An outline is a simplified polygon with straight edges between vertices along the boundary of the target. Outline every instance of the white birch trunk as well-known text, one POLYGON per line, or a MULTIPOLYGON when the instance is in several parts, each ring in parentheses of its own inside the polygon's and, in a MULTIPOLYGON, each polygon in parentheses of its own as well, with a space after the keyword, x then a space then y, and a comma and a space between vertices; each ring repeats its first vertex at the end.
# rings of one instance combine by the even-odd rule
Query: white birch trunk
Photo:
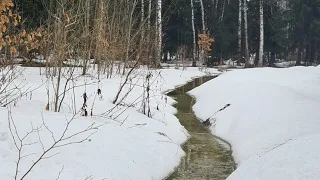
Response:
POLYGON ((206 34, 205 21, 205 16, 204 7, 203 0, 200 0, 201 10, 202 24, 202 33, 205 34, 206 34))
POLYGON ((248 9, 247 4, 247 0, 244 0, 243 4, 244 18, 244 23, 245 39, 245 57, 246 65, 244 66, 249 67, 251 67, 253 64, 252 59, 251 61, 249 55, 248 38, 248 29, 247 12, 248 9))
POLYGON ((148 18, 147 27, 150 34, 151 22, 151 18, 152 4, 152 0, 149 0, 148 3, 148 18))
MULTIPOLYGON (((203 0, 200 0, 201 9, 202 25, 202 33, 205 34, 206 34, 205 19, 205 14, 204 9, 203 0)), ((200 62, 202 67, 203 63, 204 65, 205 59, 205 53, 203 48, 201 48, 201 53, 200 55, 201 59, 200 57, 201 62, 200 62)))
POLYGON ((216 4, 215 5, 215 10, 217 11, 219 0, 217 0, 216 4))
MULTIPOLYGON (((144 25, 145 21, 144 23, 145 19, 145 13, 144 9, 145 7, 144 0, 141 0, 141 17, 140 22, 141 20, 140 24, 141 23, 140 25, 142 29, 141 30, 141 37, 139 45, 139 49, 141 52, 142 46, 143 42, 144 44, 145 34, 145 23, 144 25)), ((141 54, 142 53, 136 53, 136 60, 140 60, 141 54)))
POLYGON ((157 9, 156 7, 157 15, 157 48, 156 57, 159 65, 161 61, 162 42, 162 0, 157 0, 157 9))
POLYGON ((141 24, 143 24, 145 15, 144 10, 144 0, 141 0, 141 24))
POLYGON ((194 19, 195 21, 194 13, 194 9, 193 0, 191 0, 191 17, 192 15, 191 19, 192 21, 192 25, 193 41, 193 64, 191 65, 196 66, 196 39, 195 30, 195 26, 194 19))
POLYGON ((263 0, 260 0, 260 34, 259 51, 259 55, 258 66, 261 67, 263 66, 263 62, 264 46, 264 18, 263 20, 264 16, 263 0))
POLYGON ((241 62, 241 55, 242 39, 242 0, 239 0, 239 9, 238 24, 238 65, 241 65, 240 60, 241 62))
POLYGON ((220 21, 223 21, 225 9, 225 0, 223 0, 223 5, 221 14, 220 21))

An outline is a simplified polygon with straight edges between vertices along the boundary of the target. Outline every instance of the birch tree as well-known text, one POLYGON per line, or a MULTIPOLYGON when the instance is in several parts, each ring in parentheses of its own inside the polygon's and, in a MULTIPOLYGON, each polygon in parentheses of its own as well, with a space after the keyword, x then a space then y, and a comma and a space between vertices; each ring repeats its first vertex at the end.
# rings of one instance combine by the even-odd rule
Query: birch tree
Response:
POLYGON ((223 21, 225 9, 225 0, 223 0, 222 9, 220 19, 220 21, 223 21))
POLYGON ((240 65, 241 65, 241 56, 242 40, 242 0, 239 0, 239 9, 238 24, 238 59, 237 64, 240 65))
MULTIPOLYGON (((144 24, 145 16, 144 8, 145 4, 144 6, 144 0, 141 0, 141 25, 144 24)), ((143 29, 142 32, 141 36, 143 41, 144 38, 144 31, 143 31, 145 29, 141 28, 143 29)))
POLYGON ((148 32, 150 32, 151 28, 150 30, 151 24, 151 19, 152 5, 152 0, 149 0, 148 3, 148 20, 147 24, 148 32))
POLYGON ((260 5, 258 6, 260 6, 259 10, 260 18, 260 33, 259 50, 259 55, 258 66, 261 67, 263 66, 263 62, 264 46, 264 18, 263 20, 264 16, 263 5, 263 0, 260 0, 260 5))
POLYGON ((203 0, 200 0, 201 11, 202 25, 202 33, 205 34, 206 34, 205 19, 205 14, 203 0))
POLYGON ((195 68, 196 64, 196 39, 195 30, 195 26, 194 19, 195 21, 194 14, 194 7, 193 0, 189 0, 191 1, 191 16, 192 26, 193 42, 193 61, 192 66, 194 66, 195 68))
POLYGON ((162 0, 157 0, 157 6, 156 10, 157 16, 156 20, 157 22, 156 21, 157 27, 157 41, 156 56, 156 60, 158 65, 160 64, 161 60, 162 43, 162 0))
POLYGON ((248 28, 247 11, 248 11, 247 0, 244 0, 243 6, 244 18, 244 26, 245 42, 245 67, 249 67, 254 63, 251 63, 249 55, 248 34, 248 28))
MULTIPOLYGON (((202 34, 206 35, 204 34, 206 34, 205 19, 205 14, 203 0, 200 0, 201 13, 202 27, 202 34)), ((204 50, 201 48, 200 58, 201 62, 200 61, 202 67, 203 63, 204 65, 205 57, 204 50)))

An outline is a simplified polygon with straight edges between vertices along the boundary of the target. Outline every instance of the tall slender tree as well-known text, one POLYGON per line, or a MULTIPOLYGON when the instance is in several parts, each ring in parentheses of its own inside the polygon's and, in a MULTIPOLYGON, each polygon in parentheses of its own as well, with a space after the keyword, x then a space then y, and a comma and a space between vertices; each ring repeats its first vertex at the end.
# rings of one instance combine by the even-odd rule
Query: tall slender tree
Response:
POLYGON ((253 63, 251 62, 249 54, 249 50, 248 33, 248 17, 247 13, 248 11, 247 0, 244 0, 243 6, 244 18, 244 27, 245 43, 245 67, 251 67, 253 63))
POLYGON ((191 4, 190 2, 191 8, 191 15, 192 27, 193 43, 193 64, 192 64, 195 68, 196 64, 196 39, 195 24, 194 9, 194 5, 193 0, 190 0, 191 4))
POLYGON ((240 65, 241 65, 241 58, 242 54, 241 56, 242 40, 242 0, 239 0, 239 8, 238 8, 239 10, 238 15, 239 13, 238 18, 238 59, 237 64, 240 65))
POLYGON ((260 33, 259 50, 259 55, 258 66, 261 67, 263 66, 263 62, 264 48, 264 15, 263 0, 260 0, 259 7, 260 5, 259 9, 261 10, 259 10, 260 20, 260 33))
POLYGON ((161 61, 162 51, 162 0, 157 0, 157 6, 156 10, 157 16, 156 20, 157 22, 156 21, 157 27, 157 41, 156 56, 156 60, 159 65, 161 61))

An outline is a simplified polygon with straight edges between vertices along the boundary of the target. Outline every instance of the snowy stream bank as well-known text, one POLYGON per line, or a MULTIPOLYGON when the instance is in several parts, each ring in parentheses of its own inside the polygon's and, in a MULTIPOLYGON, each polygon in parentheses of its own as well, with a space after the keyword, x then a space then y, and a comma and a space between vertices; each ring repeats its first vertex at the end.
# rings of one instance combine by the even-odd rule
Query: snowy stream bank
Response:
MULTIPOLYGON (((152 119, 138 112, 141 106, 139 98, 143 92, 143 85, 144 77, 140 75, 146 70, 138 70, 131 84, 126 85, 122 97, 133 84, 137 84, 129 95, 124 99, 123 104, 135 104, 129 107, 120 106, 107 116, 102 115, 114 106, 112 102, 123 80, 122 76, 115 76, 110 79, 102 78, 98 84, 93 72, 91 76, 80 76, 81 70, 75 73, 76 80, 74 81, 75 89, 67 93, 62 107, 62 111, 58 113, 44 110, 47 103, 47 87, 53 95, 52 83, 46 83, 46 76, 39 76, 39 68, 26 68, 17 83, 26 82, 33 88, 39 87, 33 92, 22 97, 11 110, 13 119, 20 137, 25 136, 32 128, 41 127, 39 133, 33 133, 25 139, 25 145, 22 151, 22 159, 19 166, 18 178, 23 176, 42 153, 44 149, 49 148, 62 134, 68 120, 72 118, 72 108, 79 109, 82 105, 82 96, 85 91, 88 96, 88 107, 93 107, 93 117, 87 117, 77 116, 68 129, 67 135, 71 135, 87 128, 93 123, 97 127, 91 137, 82 143, 54 148, 45 159, 39 162, 25 179, 30 180, 45 180, 56 179, 59 175, 59 180, 86 179, 135 180, 163 179, 178 166, 180 160, 185 154, 180 145, 188 139, 188 133, 175 116, 176 109, 171 106, 175 101, 171 98, 165 98, 163 93, 187 82, 193 78, 206 75, 206 73, 200 71, 196 68, 189 68, 185 70, 165 69, 151 71, 153 76, 150 94, 150 103, 152 114, 152 119), (98 87, 102 90, 103 99, 94 98, 98 87), (43 125, 44 123, 50 131, 43 125)), ((0 179, 7 180, 14 179, 18 154, 8 127, 8 108, 0 108, 0 179)), ((68 140, 75 142, 83 140, 90 134, 86 133, 68 140)), ((52 101, 52 96, 50 96, 50 104, 52 101)), ((209 71, 216 72, 214 69, 209 71)))
POLYGON ((183 149, 186 153, 181 162, 180 165, 172 175, 167 178, 167 180, 192 180, 215 179, 226 179, 234 170, 235 166, 230 149, 223 146, 223 142, 218 139, 208 131, 196 117, 192 109, 195 102, 194 98, 187 94, 187 92, 196 87, 201 85, 211 79, 213 77, 203 77, 197 78, 183 86, 177 88, 169 93, 167 94, 174 98, 177 102, 174 106, 178 111, 176 115, 179 119, 180 123, 185 127, 190 135, 189 140, 183 145, 183 149))
POLYGON ((229 107, 213 116, 215 119, 214 124, 211 129, 213 133, 225 139, 232 144, 233 150, 233 155, 238 166, 236 170, 228 179, 233 180, 237 179, 242 180, 244 179, 249 180, 253 179, 266 180, 281 180, 320 179, 320 147, 319 143, 320 115, 319 111, 320 103, 320 67, 296 67, 285 69, 261 68, 257 69, 235 70, 222 74, 217 78, 189 92, 196 97, 197 101, 193 108, 197 116, 202 119, 206 119, 212 115, 227 104, 231 104, 229 107))

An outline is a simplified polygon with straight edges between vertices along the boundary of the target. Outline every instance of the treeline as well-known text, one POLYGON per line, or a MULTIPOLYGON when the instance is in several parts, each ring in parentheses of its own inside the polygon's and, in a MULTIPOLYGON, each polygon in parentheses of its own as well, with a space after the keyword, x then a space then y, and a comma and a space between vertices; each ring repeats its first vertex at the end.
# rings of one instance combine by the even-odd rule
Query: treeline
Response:
MULTIPOLYGON (((212 46, 211 54, 213 60, 224 60, 231 59, 235 61, 239 60, 245 62, 250 66, 259 66, 259 50, 262 54, 263 66, 274 66, 275 61, 278 59, 289 61, 296 61, 296 65, 306 64, 307 65, 318 64, 320 61, 319 55, 320 21, 320 0, 314 0, 235 0, 203 0, 205 11, 205 21, 207 30, 215 40, 212 46), (248 44, 248 56, 246 50, 246 36, 248 44)), ((165 50, 167 52, 174 53, 181 46, 188 46, 191 53, 192 45, 191 8, 189 0, 178 0, 176 8, 171 14, 167 30, 167 39, 165 50)), ((193 0, 194 4, 196 31, 197 34, 202 33, 200 0, 193 0)), ((189 56, 193 56, 190 52, 189 56)))
POLYGON ((16 0, 18 9, 25 21, 24 26, 29 29, 34 29, 40 27, 47 27, 56 21, 55 16, 59 15, 63 19, 63 12, 70 12, 76 21, 77 26, 73 25, 77 32, 73 31, 76 37, 83 37, 81 42, 68 41, 87 50, 83 51, 99 57, 97 53, 98 42, 97 37, 93 38, 87 36, 103 36, 111 44, 108 55, 108 59, 121 59, 128 60, 130 56, 142 58, 146 60, 150 58, 158 59, 162 56, 158 53, 162 50, 163 61, 167 61, 167 54, 178 56, 179 52, 183 52, 186 59, 194 59, 199 60, 206 57, 201 56, 199 44, 199 35, 203 34, 203 26, 208 36, 215 38, 206 60, 209 64, 213 61, 231 60, 244 63, 248 66, 274 66, 276 60, 295 61, 297 65, 310 65, 319 63, 320 27, 320 0, 204 0, 128 0, 112 1, 108 0, 89 1, 89 6, 86 0, 75 0, 69 1, 57 0, 53 1, 45 0, 16 0), (161 23, 159 25, 158 8, 159 1, 162 6, 160 19, 161 23), (98 23, 103 24, 100 28, 104 35, 97 33, 98 23), (103 17, 99 17, 100 7, 104 5, 103 12, 103 17), (192 9, 194 16, 194 33, 192 25, 192 9), (112 48, 118 49, 116 54, 112 48), (197 52, 195 56, 193 52, 195 48, 197 52))
MULTIPOLYGON (((71 59, 80 63, 83 68, 83 74, 86 74, 88 64, 90 59, 94 59, 94 63, 98 64, 98 70, 106 72, 108 68, 115 69, 115 62, 119 62, 126 65, 117 67, 118 71, 124 72, 124 68, 132 61, 139 62, 139 64, 148 64, 152 66, 158 66, 161 55, 162 26, 161 12, 161 7, 157 2, 149 0, 98 0, 96 1, 88 0, 7 0, 16 3, 12 10, 21 16, 22 22, 13 28, 12 32, 20 33, 20 31, 32 32, 34 31, 41 32, 41 36, 31 51, 43 55, 47 65, 60 66, 67 59, 71 59)), ((31 48, 24 52, 18 50, 17 54, 26 59, 31 60, 30 54, 31 48)))

